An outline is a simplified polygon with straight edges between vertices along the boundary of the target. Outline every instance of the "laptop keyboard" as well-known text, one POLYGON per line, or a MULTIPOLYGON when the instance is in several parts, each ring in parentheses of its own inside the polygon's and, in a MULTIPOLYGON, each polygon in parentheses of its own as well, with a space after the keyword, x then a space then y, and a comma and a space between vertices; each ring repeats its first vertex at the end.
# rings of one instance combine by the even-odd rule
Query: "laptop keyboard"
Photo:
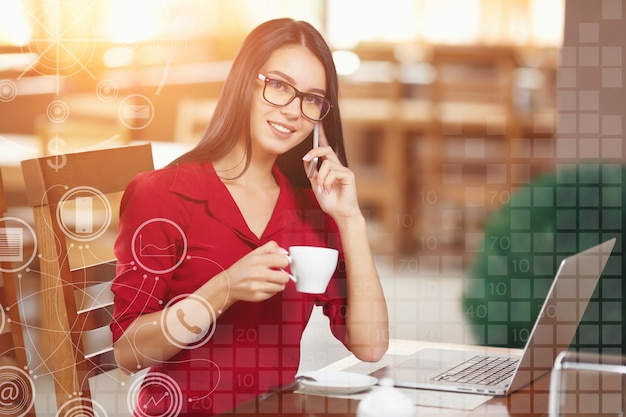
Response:
POLYGON ((491 385, 500 383, 510 377, 514 372, 519 359, 515 358, 496 357, 488 356, 476 356, 459 365, 433 378, 436 381, 445 381, 486 385, 491 385))

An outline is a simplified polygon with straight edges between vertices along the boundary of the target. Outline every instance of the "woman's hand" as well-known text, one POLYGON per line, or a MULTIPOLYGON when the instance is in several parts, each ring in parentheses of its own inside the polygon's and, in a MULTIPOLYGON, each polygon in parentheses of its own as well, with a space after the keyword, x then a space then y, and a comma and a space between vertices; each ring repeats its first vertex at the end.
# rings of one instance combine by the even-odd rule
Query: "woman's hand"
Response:
POLYGON ((355 179, 353 172, 341 164, 337 156, 329 145, 322 128, 319 132, 320 147, 309 151, 303 158, 306 170, 316 157, 323 161, 318 171, 314 170, 310 178, 311 184, 321 208, 336 221, 341 236, 347 280, 346 339, 346 345, 355 356, 364 361, 378 361, 387 350, 389 329, 387 308, 384 294, 376 268, 369 244, 365 220, 360 211, 357 198, 355 179))
POLYGON ((225 271, 228 282, 230 295, 235 300, 257 302, 262 301, 285 289, 285 286, 289 280, 289 275, 282 269, 288 266, 287 251, 273 241, 265 244, 247 254, 225 271))
POLYGON ((309 165, 314 162, 314 158, 319 158, 322 162, 319 170, 313 170, 310 180, 313 190, 322 209, 337 221, 354 216, 361 216, 357 198, 355 179, 354 173, 342 164, 328 142, 321 122, 319 128, 319 140, 320 146, 309 151, 303 158, 305 169, 308 173, 309 165))

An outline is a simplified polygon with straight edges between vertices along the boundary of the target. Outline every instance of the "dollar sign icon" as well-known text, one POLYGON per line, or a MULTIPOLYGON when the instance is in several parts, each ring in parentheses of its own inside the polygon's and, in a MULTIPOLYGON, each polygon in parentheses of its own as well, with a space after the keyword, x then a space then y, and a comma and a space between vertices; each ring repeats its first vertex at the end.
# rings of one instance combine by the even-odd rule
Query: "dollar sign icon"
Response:
POLYGON ((66 145, 65 141, 64 141, 56 135, 53 139, 48 142, 48 151, 54 156, 47 160, 49 167, 53 169, 57 172, 65 166, 67 157, 59 151, 59 148, 66 145))

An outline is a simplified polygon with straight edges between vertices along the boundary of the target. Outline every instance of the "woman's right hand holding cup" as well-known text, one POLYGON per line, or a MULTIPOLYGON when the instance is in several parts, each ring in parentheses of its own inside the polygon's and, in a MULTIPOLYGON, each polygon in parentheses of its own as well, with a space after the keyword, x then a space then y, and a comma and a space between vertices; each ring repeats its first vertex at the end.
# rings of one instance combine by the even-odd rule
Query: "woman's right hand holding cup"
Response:
POLYGON ((275 242, 271 241, 255 249, 236 262, 225 271, 228 281, 230 296, 236 300, 255 302, 263 301, 284 290, 286 284, 290 281, 289 274, 283 270, 289 265, 289 261, 286 250, 282 248, 275 242))

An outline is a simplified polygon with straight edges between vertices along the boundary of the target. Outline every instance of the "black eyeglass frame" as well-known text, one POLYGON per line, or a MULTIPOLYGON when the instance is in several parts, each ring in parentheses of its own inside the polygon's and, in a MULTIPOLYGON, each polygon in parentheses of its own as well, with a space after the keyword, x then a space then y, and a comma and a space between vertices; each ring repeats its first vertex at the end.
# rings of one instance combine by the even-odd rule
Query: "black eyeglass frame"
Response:
POLYGON ((329 113, 332 106, 332 103, 324 97, 320 95, 309 93, 305 93, 300 91, 296 87, 289 83, 283 80, 271 78, 261 73, 258 73, 257 77, 260 81, 264 82, 263 93, 263 98, 269 103, 273 105, 282 107, 286 106, 296 99, 296 98, 300 98, 300 110, 302 115, 308 119, 312 121, 317 122, 323 120, 329 113), (282 104, 275 103, 266 98, 266 92, 267 84, 273 81, 278 82, 286 85, 293 89, 295 93, 286 103, 282 104), (321 117, 316 119, 308 116, 304 113, 303 108, 303 99, 308 96, 312 96, 323 100, 328 105, 324 113, 321 117))

